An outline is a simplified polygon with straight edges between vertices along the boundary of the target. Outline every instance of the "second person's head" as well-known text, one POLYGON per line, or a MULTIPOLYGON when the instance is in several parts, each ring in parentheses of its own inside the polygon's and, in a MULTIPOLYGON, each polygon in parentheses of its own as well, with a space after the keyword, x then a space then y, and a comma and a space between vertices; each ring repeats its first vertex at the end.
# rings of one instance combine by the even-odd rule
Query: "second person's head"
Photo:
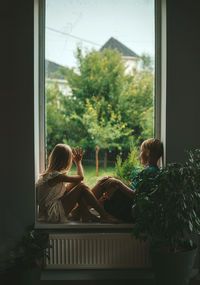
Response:
POLYGON ((152 166, 157 165, 158 161, 163 155, 163 143, 158 139, 152 138, 146 140, 141 144, 140 151, 140 159, 141 163, 145 166, 149 165, 152 166))

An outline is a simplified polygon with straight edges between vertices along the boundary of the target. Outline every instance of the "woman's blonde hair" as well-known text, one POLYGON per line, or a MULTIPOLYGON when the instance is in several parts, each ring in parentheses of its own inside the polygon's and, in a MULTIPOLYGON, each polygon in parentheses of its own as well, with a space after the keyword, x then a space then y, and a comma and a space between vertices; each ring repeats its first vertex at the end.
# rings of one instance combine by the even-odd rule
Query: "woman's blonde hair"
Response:
POLYGON ((151 138, 144 141, 141 146, 141 151, 144 151, 144 153, 142 155, 142 159, 144 164, 156 165, 159 159, 159 158, 163 156, 163 144, 160 140, 155 138, 151 138), (145 154, 145 151, 149 151, 148 152, 148 154, 145 154))
POLYGON ((49 163, 48 167, 44 173, 43 174, 43 175, 50 172, 55 171, 66 171, 70 169, 72 164, 72 152, 71 147, 65 144, 57 144, 52 151, 49 157, 49 163))

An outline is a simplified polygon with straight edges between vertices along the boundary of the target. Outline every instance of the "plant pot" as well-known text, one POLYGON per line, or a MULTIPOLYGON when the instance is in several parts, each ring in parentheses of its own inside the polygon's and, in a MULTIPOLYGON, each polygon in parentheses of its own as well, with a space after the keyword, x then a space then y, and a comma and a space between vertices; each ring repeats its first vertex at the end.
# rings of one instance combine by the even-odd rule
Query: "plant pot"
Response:
POLYGON ((175 253, 171 253, 155 250, 155 249, 150 251, 152 262, 153 269, 155 276, 155 285, 189 285, 189 283, 194 262, 197 251, 197 248, 191 250, 182 252, 175 253))

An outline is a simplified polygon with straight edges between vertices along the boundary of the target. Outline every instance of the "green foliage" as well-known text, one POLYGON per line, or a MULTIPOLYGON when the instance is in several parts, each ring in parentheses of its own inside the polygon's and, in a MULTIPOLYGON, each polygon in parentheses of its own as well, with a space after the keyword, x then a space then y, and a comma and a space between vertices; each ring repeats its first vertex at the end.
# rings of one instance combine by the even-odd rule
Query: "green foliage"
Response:
POLYGON ((141 129, 141 133, 138 137, 139 140, 145 140, 150 138, 153 137, 153 122, 152 118, 154 117, 154 107, 152 106, 148 109, 145 110, 147 111, 143 111, 141 119, 141 121, 140 125, 142 130, 141 129))
POLYGON ((104 149, 110 149, 114 147, 121 149, 121 145, 118 143, 118 139, 123 136, 127 136, 130 132, 130 131, 126 129, 126 123, 123 122, 120 113, 115 113, 109 106, 106 108, 111 109, 107 113, 108 120, 105 119, 105 113, 107 110, 100 111, 103 104, 104 106, 105 99, 103 98, 99 101, 93 98, 94 106, 87 98, 86 103, 86 107, 82 119, 83 124, 85 125, 92 140, 94 144, 99 146, 104 149))
POLYGON ((152 247, 158 247, 165 248, 172 251, 182 250, 193 247, 193 244, 189 237, 193 233, 200 233, 200 221, 199 217, 200 205, 200 184, 198 179, 196 179, 199 174, 200 168, 198 159, 198 172, 196 163, 192 165, 190 159, 184 164, 168 164, 167 166, 156 173, 155 177, 150 177, 152 173, 147 171, 142 177, 140 173, 137 178, 137 193, 135 197, 135 201, 132 212, 135 222, 134 227, 132 232, 135 237, 141 240, 150 240, 152 247))
POLYGON ((22 238, 11 252, 10 254, 10 258, 9 262, 13 267, 26 268, 42 267, 44 262, 44 257, 48 256, 45 251, 50 246, 49 243, 49 234, 41 230, 36 230, 31 226, 29 227, 28 227, 26 232, 22 238))
POLYGON ((55 85, 55 86, 47 88, 46 89, 46 96, 47 100, 46 104, 47 112, 47 119, 46 117, 47 123, 47 145, 52 147, 50 148, 54 147, 56 143, 60 142, 61 143, 63 142, 65 127, 65 118, 63 113, 61 109, 60 108, 60 103, 62 99, 62 94, 59 90, 57 85, 55 85))
POLYGON ((69 96, 63 96, 57 85, 48 87, 46 92, 47 102, 47 144, 49 152, 54 147, 56 143, 67 143, 71 145, 78 145, 93 148, 97 145, 105 150, 114 148, 125 149, 129 149, 129 143, 127 138, 130 134, 134 134, 135 139, 138 143, 148 137, 152 137, 153 129, 153 75, 146 63, 139 69, 135 68, 132 75, 125 73, 125 66, 120 53, 115 50, 107 49, 101 52, 95 50, 89 51, 83 56, 82 50, 78 47, 76 55, 77 63, 77 68, 69 68, 65 67, 60 70, 60 75, 66 79, 71 92, 69 96))
POLYGON ((135 69, 133 75, 128 75, 128 83, 126 89, 123 94, 119 99, 119 109, 124 121, 127 123, 127 128, 131 129, 136 141, 140 144, 144 140, 147 138, 152 137, 153 131, 153 77, 152 73, 148 72, 144 70, 139 70, 135 69))
POLYGON ((143 53, 140 57, 141 61, 141 69, 144 70, 148 71, 149 72, 153 72, 153 61, 152 57, 148 54, 147 53, 143 53))
POLYGON ((193 149, 195 150, 191 150, 187 152, 188 157, 188 161, 187 163, 188 167, 193 169, 194 173, 195 181, 198 187, 199 184, 200 186, 200 149, 193 149))
POLYGON ((132 139, 131 143, 130 152, 128 155, 127 159, 123 162, 120 156, 117 157, 117 160, 115 166, 115 174, 117 178, 121 180, 130 187, 132 184, 133 178, 138 171, 140 162, 139 164, 138 151, 139 153, 138 148, 134 143, 132 139))
POLYGON ((120 54, 115 50, 106 49, 104 52, 94 51, 88 52, 84 58, 80 49, 78 51, 78 73, 73 69, 65 69, 66 78, 72 90, 74 97, 79 98, 80 102, 86 103, 86 98, 90 99, 93 97, 100 98, 104 97, 105 101, 112 102, 116 104, 121 93, 123 89, 124 78, 125 76, 124 74, 125 68, 121 58, 121 54, 120 54))
POLYGON ((57 84, 50 86, 46 85, 46 109, 47 113, 46 117, 47 135, 47 149, 49 154, 56 144, 61 143, 66 143, 70 145, 74 146, 81 143, 81 139, 82 141, 87 136, 87 131, 80 120, 76 118, 72 117, 73 112, 75 112, 75 105, 74 99, 70 96, 64 96, 59 89, 57 84))
POLYGON ((120 54, 115 50, 106 49, 104 52, 94 51, 89 52, 83 57, 81 50, 78 49, 77 54, 78 66, 78 70, 76 73, 74 69, 67 69, 63 70, 70 87, 72 90, 72 96, 78 104, 76 103, 75 113, 80 119, 80 120, 88 132, 89 144, 93 143, 94 148, 96 144, 103 148, 111 148, 115 146, 119 148, 121 147, 121 143, 119 142, 119 138, 126 137, 130 131, 126 123, 122 118, 118 105, 119 98, 123 91, 124 87, 126 84, 125 67, 122 61, 120 54))

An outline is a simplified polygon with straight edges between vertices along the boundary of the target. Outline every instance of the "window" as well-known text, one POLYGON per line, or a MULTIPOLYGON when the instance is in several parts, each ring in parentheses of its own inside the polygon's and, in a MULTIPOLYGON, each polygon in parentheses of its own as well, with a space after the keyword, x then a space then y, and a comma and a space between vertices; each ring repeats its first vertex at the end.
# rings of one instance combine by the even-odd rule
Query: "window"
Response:
MULTIPOLYGON (((161 27, 161 15, 160 11, 161 1, 147 0, 134 1, 124 0, 113 1, 87 0, 58 1, 52 0, 41 1, 37 0, 35 7, 35 34, 39 36, 35 44, 35 57, 40 59, 36 65, 36 94, 35 107, 40 115, 35 119, 36 129, 36 177, 44 169, 48 154, 56 143, 67 143, 73 146, 78 144, 86 148, 85 168, 90 170, 89 163, 98 171, 110 164, 113 171, 116 156, 120 155, 125 159, 129 151, 129 140, 132 136, 137 142, 150 136, 161 137, 161 114, 165 114, 161 108, 164 104, 164 94, 162 98, 162 105, 160 93, 164 93, 164 85, 165 81, 164 66, 161 74, 161 64, 160 49, 164 50, 165 39, 160 37, 161 29, 165 29, 164 23, 161 27), (95 154, 95 146, 100 147, 99 160, 101 164, 96 165, 95 154), (131 113, 132 104, 137 104, 140 98, 140 107, 134 109, 135 117, 131 113), (112 126, 113 138, 105 134, 112 126), (88 125, 93 122, 93 130, 88 131, 88 125), (104 70, 113 68, 112 72, 106 74, 104 70), (107 82, 115 79, 115 74, 117 79, 111 85, 107 82), (88 90, 92 90, 88 97, 84 97, 88 90), (69 126, 68 131, 63 127, 67 124, 69 126), (99 124, 97 117, 105 124, 99 124), (110 60, 110 66, 104 63, 110 60), (109 144, 104 143, 109 138, 109 144), (115 109, 116 104, 121 106, 115 109), (70 109, 65 107, 70 105, 70 109), (77 133, 74 129, 78 129, 77 133)), ((166 60, 163 53, 162 61, 166 60)), ((105 223, 99 226, 105 228, 105 223)), ((96 173, 93 169, 93 178, 96 173)), ((93 179, 90 183, 95 183, 93 179)))

